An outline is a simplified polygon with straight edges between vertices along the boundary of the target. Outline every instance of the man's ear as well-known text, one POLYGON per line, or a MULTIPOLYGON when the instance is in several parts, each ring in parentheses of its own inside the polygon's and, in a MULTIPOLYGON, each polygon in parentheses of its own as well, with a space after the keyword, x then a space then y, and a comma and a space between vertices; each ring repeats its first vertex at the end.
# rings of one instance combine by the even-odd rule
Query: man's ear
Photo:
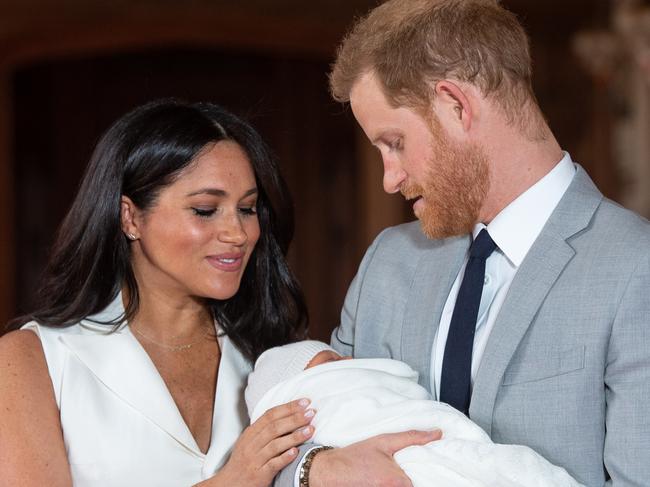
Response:
POLYGON ((436 108, 436 113, 446 127, 455 127, 463 132, 467 132, 471 129, 474 116, 475 116, 475 109, 471 101, 471 93, 468 93, 466 88, 450 80, 441 80, 435 83, 434 90, 434 104, 436 108))
POLYGON ((140 211, 130 198, 126 196, 121 196, 121 203, 120 211, 121 221, 121 226, 122 230, 129 240, 133 241, 139 239, 140 237, 138 226, 139 220, 139 213, 140 211))

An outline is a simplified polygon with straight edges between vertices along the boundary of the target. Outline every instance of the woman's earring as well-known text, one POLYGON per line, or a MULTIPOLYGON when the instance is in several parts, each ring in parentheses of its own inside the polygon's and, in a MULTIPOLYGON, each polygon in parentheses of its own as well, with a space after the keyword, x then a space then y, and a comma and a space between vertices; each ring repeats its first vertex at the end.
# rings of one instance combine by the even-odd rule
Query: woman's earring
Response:
POLYGON ((134 234, 130 233, 126 233, 126 235, 129 240, 133 241, 137 240, 137 238, 134 234))

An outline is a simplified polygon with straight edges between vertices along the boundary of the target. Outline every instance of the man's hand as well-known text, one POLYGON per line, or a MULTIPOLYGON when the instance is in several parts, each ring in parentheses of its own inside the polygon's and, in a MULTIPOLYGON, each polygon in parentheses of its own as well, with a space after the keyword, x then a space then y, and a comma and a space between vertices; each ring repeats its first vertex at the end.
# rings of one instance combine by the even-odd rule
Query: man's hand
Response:
POLYGON ((412 487, 410 480, 393 459, 393 454, 401 449, 414 445, 422 445, 441 438, 442 434, 440 430, 434 430, 429 432, 415 431, 381 435, 341 448, 319 452, 314 458, 309 477, 310 487, 341 487, 350 486, 361 487, 365 486, 382 487, 412 487))

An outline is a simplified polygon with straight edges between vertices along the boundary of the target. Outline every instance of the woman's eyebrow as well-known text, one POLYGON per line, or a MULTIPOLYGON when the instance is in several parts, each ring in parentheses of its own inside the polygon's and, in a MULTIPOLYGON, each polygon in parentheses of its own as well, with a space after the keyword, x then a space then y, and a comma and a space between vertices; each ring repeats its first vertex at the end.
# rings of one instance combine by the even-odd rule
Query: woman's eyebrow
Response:
MULTIPOLYGON (((197 195, 205 194, 222 197, 227 196, 228 192, 225 190, 217 188, 203 188, 196 191, 187 194, 188 198, 189 197, 197 195)), ((258 191, 256 187, 254 187, 245 192, 244 196, 242 197, 246 197, 257 193, 258 191)))

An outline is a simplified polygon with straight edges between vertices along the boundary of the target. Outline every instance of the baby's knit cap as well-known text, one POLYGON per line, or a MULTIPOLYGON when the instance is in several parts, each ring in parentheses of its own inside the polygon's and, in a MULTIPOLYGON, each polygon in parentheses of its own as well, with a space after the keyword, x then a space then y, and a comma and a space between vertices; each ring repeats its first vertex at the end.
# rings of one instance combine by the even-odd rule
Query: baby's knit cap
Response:
POLYGON ((327 350, 336 352, 325 343, 311 340, 307 340, 269 349, 260 355, 255 364, 254 371, 248 376, 248 385, 245 391, 245 398, 250 418, 255 407, 264 395, 268 391, 277 384, 302 372, 309 363, 319 352, 327 350))

